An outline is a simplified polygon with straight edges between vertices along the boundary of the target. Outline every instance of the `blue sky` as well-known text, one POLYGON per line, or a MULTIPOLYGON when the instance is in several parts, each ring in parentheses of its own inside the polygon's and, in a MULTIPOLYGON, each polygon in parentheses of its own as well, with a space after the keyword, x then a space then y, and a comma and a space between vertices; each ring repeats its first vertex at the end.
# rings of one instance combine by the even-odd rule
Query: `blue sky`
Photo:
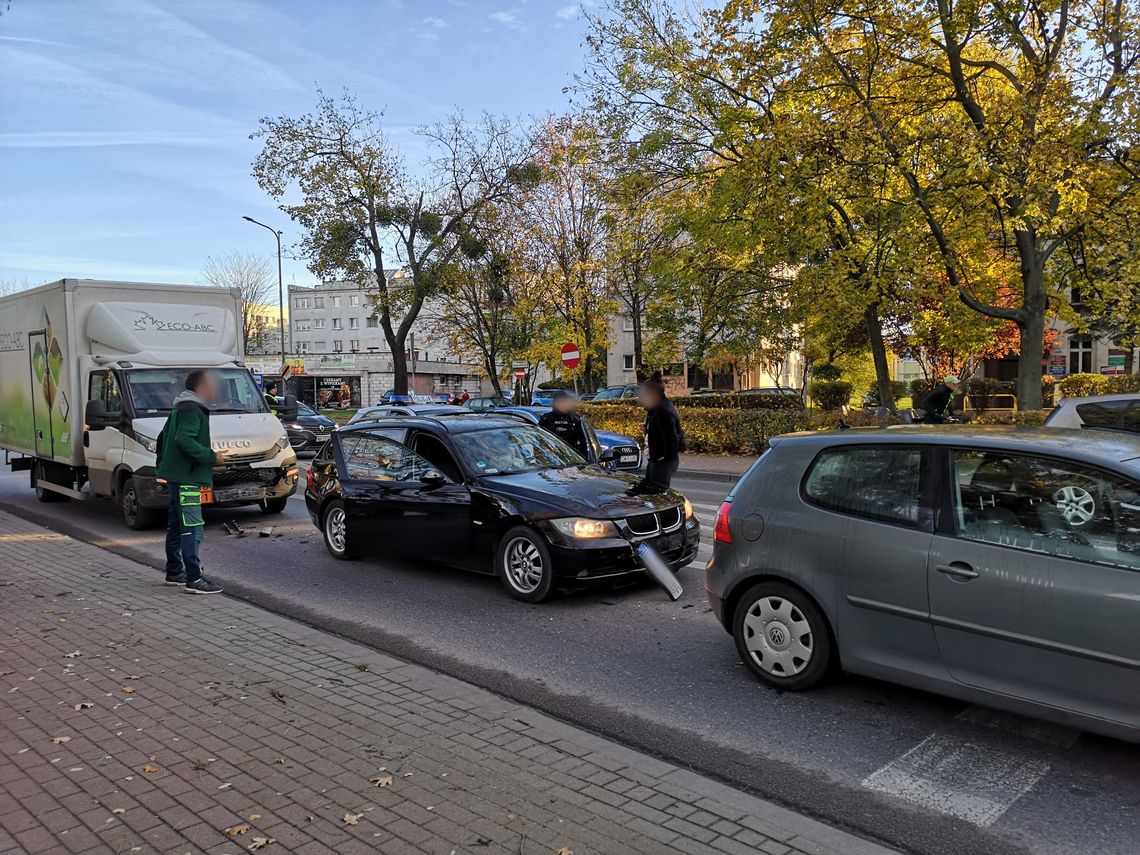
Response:
MULTIPOLYGON (((68 0, 13 0, 0 21, 0 281, 44 282, 68 276, 194 283, 207 256, 235 249, 274 254, 272 235, 240 219, 244 213, 284 230, 287 244, 297 238, 296 230, 249 176, 257 144, 248 139, 261 115, 298 114, 313 108, 317 85, 332 95, 349 87, 365 105, 385 111, 385 126, 413 167, 424 155, 411 131, 458 108, 474 118, 482 110, 521 118, 567 108, 562 89, 581 65, 583 25, 574 0, 68 0)), ((302 262, 285 258, 285 280, 305 284, 314 281, 302 262)))

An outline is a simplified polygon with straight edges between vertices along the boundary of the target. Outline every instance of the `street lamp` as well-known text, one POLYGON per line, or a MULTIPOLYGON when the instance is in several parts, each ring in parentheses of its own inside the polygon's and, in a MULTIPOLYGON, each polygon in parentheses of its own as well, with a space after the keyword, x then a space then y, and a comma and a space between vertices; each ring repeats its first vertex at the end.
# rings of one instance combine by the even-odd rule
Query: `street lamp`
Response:
POLYGON ((281 353, 281 369, 284 370, 286 359, 286 344, 284 318, 282 264, 281 232, 251 217, 243 215, 242 219, 265 228, 273 233, 277 242, 278 279, 279 301, 280 345, 281 353))

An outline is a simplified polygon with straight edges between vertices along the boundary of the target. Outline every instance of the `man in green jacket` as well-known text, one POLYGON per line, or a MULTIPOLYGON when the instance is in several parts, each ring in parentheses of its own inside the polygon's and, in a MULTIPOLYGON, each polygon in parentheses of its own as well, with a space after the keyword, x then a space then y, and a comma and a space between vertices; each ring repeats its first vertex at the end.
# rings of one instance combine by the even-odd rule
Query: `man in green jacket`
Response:
POLYGON ((166 481, 170 497, 166 539, 166 585, 184 585, 186 593, 201 594, 221 593, 221 588, 202 577, 198 552, 204 529, 201 488, 212 486, 212 470, 219 457, 211 447, 208 405, 215 401, 217 393, 216 379, 208 371, 190 371, 185 382, 185 390, 174 399, 172 411, 158 439, 156 476, 166 481))

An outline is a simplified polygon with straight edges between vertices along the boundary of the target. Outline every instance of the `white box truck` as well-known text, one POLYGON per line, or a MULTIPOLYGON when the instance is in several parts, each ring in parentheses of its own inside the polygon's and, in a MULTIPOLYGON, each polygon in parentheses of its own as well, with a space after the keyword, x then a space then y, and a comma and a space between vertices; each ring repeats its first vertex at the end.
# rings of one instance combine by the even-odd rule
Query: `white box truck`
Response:
POLYGON ((242 359, 241 309, 237 291, 194 286, 68 279, 0 298, 0 446, 13 470, 27 470, 37 498, 45 502, 106 496, 116 501, 126 525, 139 530, 164 521, 169 497, 164 484, 155 479, 156 440, 191 369, 210 369, 218 376, 220 395, 210 414, 211 441, 226 456, 214 469, 213 501, 219 505, 259 504, 265 513, 280 513, 297 486, 298 466, 281 420, 271 412, 242 359))

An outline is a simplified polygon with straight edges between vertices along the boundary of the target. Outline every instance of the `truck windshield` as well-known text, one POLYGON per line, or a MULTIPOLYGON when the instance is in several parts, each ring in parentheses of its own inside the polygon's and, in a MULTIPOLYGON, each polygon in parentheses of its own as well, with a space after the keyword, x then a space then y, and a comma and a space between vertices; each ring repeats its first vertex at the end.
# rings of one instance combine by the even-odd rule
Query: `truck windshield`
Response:
MULTIPOLYGON (((172 410, 174 398, 185 389, 186 377, 194 368, 165 368, 161 369, 135 369, 124 372, 136 416, 141 417, 152 415, 167 414, 172 410)), ((224 413, 267 413, 267 405, 247 369, 235 368, 210 369, 218 381, 218 399, 210 408, 211 412, 224 413)))

